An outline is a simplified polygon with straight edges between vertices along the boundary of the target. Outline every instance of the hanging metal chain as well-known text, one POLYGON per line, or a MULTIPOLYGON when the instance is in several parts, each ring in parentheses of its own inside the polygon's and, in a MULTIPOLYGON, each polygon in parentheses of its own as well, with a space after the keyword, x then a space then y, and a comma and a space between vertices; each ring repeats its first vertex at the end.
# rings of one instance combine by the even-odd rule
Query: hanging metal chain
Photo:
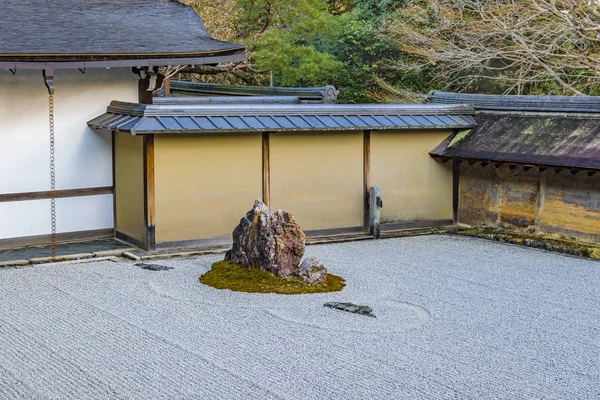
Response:
POLYGON ((55 162, 55 141, 54 118, 54 94, 49 94, 49 124, 50 146, 50 191, 51 213, 51 255, 53 262, 56 257, 56 199, 55 195, 56 185, 55 162))

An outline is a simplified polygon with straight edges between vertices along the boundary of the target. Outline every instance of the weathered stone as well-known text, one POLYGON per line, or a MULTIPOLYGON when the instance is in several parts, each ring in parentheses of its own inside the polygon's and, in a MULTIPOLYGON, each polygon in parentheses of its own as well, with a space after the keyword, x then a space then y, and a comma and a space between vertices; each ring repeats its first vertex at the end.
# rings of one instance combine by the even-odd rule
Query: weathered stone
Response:
POLYGON ((373 311, 371 307, 364 305, 358 305, 351 303, 332 302, 324 303, 324 307, 327 307, 339 310, 366 316, 373 317, 377 317, 373 313, 373 311))
POLYGON ((142 263, 138 263, 134 265, 137 266, 141 268, 141 269, 153 271, 165 271, 174 269, 174 267, 170 267, 157 264, 142 263))
POLYGON ((301 279, 310 284, 320 284, 326 281, 327 274, 327 270, 323 265, 316 257, 311 255, 303 260, 299 267, 297 274, 301 279))
POLYGON ((241 219, 239 225, 233 230, 233 244, 230 255, 226 255, 226 259, 245 268, 257 268, 271 273, 279 277, 288 277, 296 272, 305 250, 305 235, 296 222, 292 215, 282 210, 278 210, 271 213, 264 203, 257 199, 252 209, 241 219))

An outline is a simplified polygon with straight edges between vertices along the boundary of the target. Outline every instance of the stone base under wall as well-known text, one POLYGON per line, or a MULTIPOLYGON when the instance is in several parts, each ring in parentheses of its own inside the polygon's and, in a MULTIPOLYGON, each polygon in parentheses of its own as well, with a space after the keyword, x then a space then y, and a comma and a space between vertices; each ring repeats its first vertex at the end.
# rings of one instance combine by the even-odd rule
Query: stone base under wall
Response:
POLYGON ((463 162, 460 168, 458 222, 473 226, 486 226, 517 230, 530 233, 543 232, 547 234, 554 234, 586 242, 600 243, 600 173, 589 176, 587 172, 580 172, 574 175, 568 170, 557 172, 551 168, 541 172, 534 168, 527 170, 520 166, 512 169, 505 165, 497 168, 491 163, 482 168, 481 164, 469 165, 463 162))

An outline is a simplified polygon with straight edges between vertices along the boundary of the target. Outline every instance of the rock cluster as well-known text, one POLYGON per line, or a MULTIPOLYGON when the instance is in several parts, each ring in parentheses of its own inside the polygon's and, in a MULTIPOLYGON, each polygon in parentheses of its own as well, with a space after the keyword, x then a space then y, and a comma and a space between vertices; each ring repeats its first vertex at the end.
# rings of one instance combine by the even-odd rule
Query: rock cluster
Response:
POLYGON ((298 276, 310 284, 323 282, 327 275, 327 271, 315 257, 309 257, 300 265, 305 249, 305 234, 300 228, 291 214, 282 210, 271 212, 262 201, 256 200, 252 209, 241 219, 239 225, 233 230, 233 245, 231 250, 226 254, 225 259, 239 265, 244 268, 257 268, 271 273, 278 277, 298 276))

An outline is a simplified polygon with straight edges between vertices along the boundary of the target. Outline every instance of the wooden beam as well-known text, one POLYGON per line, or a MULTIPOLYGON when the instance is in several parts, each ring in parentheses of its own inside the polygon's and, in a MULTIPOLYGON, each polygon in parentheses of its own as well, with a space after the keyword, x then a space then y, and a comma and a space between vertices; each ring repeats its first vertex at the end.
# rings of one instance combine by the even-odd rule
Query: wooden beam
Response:
MULTIPOLYGON (((154 135, 144 135, 143 140, 143 155, 144 195, 144 246, 147 251, 155 251, 155 186, 154 163, 154 135)), ((144 79, 140 78, 138 82, 138 102, 141 104, 153 104, 153 91, 148 91, 150 80, 150 76, 146 75, 144 79)), ((152 70, 156 73, 157 69, 152 70)))
MULTIPOLYGON (((56 234, 56 239, 57 243, 81 241, 90 239, 107 238, 113 236, 113 228, 104 229, 84 231, 61 233, 56 234)), ((0 250, 4 250, 29 246, 50 244, 52 235, 48 234, 49 235, 43 235, 23 237, 0 239, 0 250)))
POLYGON ((145 238, 144 242, 146 250, 151 251, 155 250, 155 185, 154 162, 154 135, 144 135, 143 139, 144 165, 144 224, 145 238))
POLYGON ((369 195, 371 183, 370 181, 371 159, 371 131, 365 130, 363 133, 363 182, 364 204, 364 225, 365 229, 369 229, 369 195))
POLYGON ((140 78, 138 81, 138 102, 141 104, 152 104, 153 100, 153 93, 154 92, 146 90, 148 89, 150 80, 149 77, 147 77, 143 79, 140 78))
POLYGON ((170 78, 168 78, 164 80, 163 89, 164 87, 164 97, 170 97, 171 95, 171 83, 170 78))
POLYGON ((131 236, 125 234, 115 229, 114 236, 118 239, 124 242, 131 244, 136 247, 143 248, 145 247, 145 244, 141 241, 131 236))
POLYGON ((270 207, 270 132, 263 132, 262 137, 262 195, 263 203, 269 207, 270 207))
POLYGON ((109 194, 113 194, 113 189, 112 185, 107 187, 99 187, 89 188, 73 189, 59 190, 55 191, 53 196, 51 191, 27 192, 18 193, 0 194, 0 203, 5 202, 10 202, 34 200, 49 199, 53 197, 56 198, 67 198, 89 196, 109 194))
POLYGON ((116 150, 115 133, 114 129, 111 133, 112 153, 112 179, 113 201, 113 225, 114 233, 116 236, 117 228, 117 205, 116 198, 117 200, 116 189, 116 150))

